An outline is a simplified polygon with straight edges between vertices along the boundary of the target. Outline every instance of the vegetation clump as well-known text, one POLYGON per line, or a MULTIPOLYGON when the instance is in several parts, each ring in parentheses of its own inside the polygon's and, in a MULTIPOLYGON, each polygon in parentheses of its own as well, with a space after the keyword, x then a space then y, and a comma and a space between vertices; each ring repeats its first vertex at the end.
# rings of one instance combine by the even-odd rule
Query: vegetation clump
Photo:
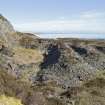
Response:
POLYGON ((13 98, 15 97, 10 97, 3 95, 1 95, 0 98, 0 105, 24 105, 20 102, 22 101, 18 99, 13 98))
POLYGON ((15 63, 22 65, 20 64, 25 64, 38 63, 42 61, 43 59, 43 57, 40 51, 38 50, 28 49, 20 47, 17 47, 13 49, 14 54, 13 58, 14 62, 17 62, 15 63))

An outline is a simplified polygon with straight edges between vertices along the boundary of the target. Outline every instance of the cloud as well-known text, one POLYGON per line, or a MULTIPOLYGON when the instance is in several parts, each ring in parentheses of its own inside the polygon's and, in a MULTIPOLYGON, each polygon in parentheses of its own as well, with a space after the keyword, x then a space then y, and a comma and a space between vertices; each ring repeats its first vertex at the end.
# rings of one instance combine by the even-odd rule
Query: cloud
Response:
POLYGON ((27 23, 15 24, 14 25, 16 30, 22 31, 37 32, 56 32, 54 31, 59 32, 68 32, 73 33, 71 32, 78 33, 105 33, 105 12, 88 11, 84 12, 78 15, 74 15, 76 16, 69 19, 65 19, 65 17, 59 17, 61 18, 57 20, 41 21, 36 21, 27 23))
POLYGON ((101 12, 91 11, 85 11, 87 12, 83 12, 80 16, 82 17, 80 18, 86 18, 84 19, 88 18, 90 19, 94 18, 92 19, 99 18, 105 18, 105 12, 101 12))

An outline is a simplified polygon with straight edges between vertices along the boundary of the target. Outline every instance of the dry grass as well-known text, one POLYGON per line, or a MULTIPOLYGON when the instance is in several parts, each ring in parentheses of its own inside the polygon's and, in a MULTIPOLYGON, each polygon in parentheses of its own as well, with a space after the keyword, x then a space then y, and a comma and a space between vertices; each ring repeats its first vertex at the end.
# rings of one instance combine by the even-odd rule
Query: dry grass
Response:
POLYGON ((31 85, 26 83, 28 82, 23 82, 19 80, 18 80, 9 74, 4 70, 0 70, 0 97, 1 95, 0 100, 1 103, 2 101, 1 105, 23 105, 19 102, 23 101, 21 102, 25 105, 65 105, 63 104, 62 104, 61 100, 54 98, 47 98, 49 99, 45 98, 49 95, 46 95, 51 93, 52 95, 56 90, 56 88, 48 86, 41 86, 34 88, 31 86, 29 86, 31 85), (11 104, 6 104, 3 102, 7 102, 11 104), (20 101, 21 100, 16 100, 18 99, 17 98, 22 100, 20 101), (14 103, 16 102, 17 104, 14 103), (39 89, 36 89, 37 88, 39 89))
POLYGON ((22 105, 21 100, 13 98, 14 97, 8 97, 4 95, 1 95, 0 98, 0 105, 22 105))
POLYGON ((0 36, 0 48, 3 46, 7 47, 8 45, 8 44, 4 38, 0 36))
POLYGON ((39 70, 38 66, 37 68, 33 67, 30 68, 26 69, 24 69, 21 73, 19 78, 22 82, 23 81, 30 83, 31 83, 30 78, 31 77, 34 75, 34 76, 37 75, 37 74, 39 70))
POLYGON ((90 80, 85 83, 84 82, 83 88, 84 86, 84 90, 82 92, 78 93, 78 96, 76 98, 76 105, 105 105, 105 72, 103 71, 99 71, 101 72, 96 73, 96 77, 95 77, 91 80, 90 80))
POLYGON ((84 84, 83 82, 83 85, 79 87, 75 87, 68 89, 69 90, 61 94, 61 96, 64 96, 68 98, 75 103, 73 104, 76 105, 105 105, 105 71, 98 71, 94 77, 92 77, 94 78, 90 80, 85 82, 84 84))
POLYGON ((22 64, 28 64, 35 63, 39 63, 43 61, 43 57, 40 51, 36 49, 37 50, 23 48, 19 47, 13 49, 14 54, 13 59, 15 63, 16 61, 16 63, 21 65, 22 64))

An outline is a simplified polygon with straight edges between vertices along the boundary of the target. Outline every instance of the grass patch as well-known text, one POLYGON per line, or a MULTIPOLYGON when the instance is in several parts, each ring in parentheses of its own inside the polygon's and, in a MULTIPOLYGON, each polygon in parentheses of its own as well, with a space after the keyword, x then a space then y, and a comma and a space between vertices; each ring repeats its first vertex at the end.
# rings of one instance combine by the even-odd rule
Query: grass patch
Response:
POLYGON ((34 74, 34 76, 38 74, 37 73, 39 70, 38 66, 37 68, 33 67, 30 68, 22 70, 20 75, 19 78, 22 82, 23 81, 30 83, 31 82, 29 78, 33 76, 34 74))
POLYGON ((95 78, 97 79, 91 80, 83 85, 86 85, 84 86, 89 88, 92 87, 97 87, 101 88, 105 87, 105 79, 103 78, 95 78))
POLYGON ((15 96, 20 92, 18 91, 25 92, 26 90, 26 93, 28 89, 30 89, 28 85, 26 83, 16 80, 16 78, 11 75, 10 75, 4 70, 0 70, 0 95, 5 94, 9 96, 15 96))
POLYGON ((62 100, 55 98, 51 98, 47 99, 47 102, 48 100, 47 105, 67 105, 63 103, 62 100))
POLYGON ((13 97, 9 97, 4 95, 1 95, 0 98, 0 105, 24 105, 20 102, 22 101, 13 97))
POLYGON ((78 105, 105 105, 105 72, 104 71, 101 71, 97 72, 95 77, 91 80, 87 81, 82 85, 83 89, 80 93, 79 91, 77 95, 75 98, 75 104, 78 105))
MULTIPOLYGON (((0 96, 4 95, 10 97, 18 98, 21 99, 23 104, 27 105, 27 101, 26 103, 27 99, 27 97, 28 97, 33 94, 33 90, 30 86, 30 84, 28 84, 28 83, 17 80, 16 78, 9 74, 4 70, 0 70, 0 96)), ((16 104, 12 104, 10 105, 14 105, 16 104)))
POLYGON ((38 50, 28 49, 19 47, 15 47, 13 50, 14 54, 13 59, 16 63, 21 65, 22 64, 28 64, 35 63, 39 63, 43 61, 43 57, 40 51, 38 50))

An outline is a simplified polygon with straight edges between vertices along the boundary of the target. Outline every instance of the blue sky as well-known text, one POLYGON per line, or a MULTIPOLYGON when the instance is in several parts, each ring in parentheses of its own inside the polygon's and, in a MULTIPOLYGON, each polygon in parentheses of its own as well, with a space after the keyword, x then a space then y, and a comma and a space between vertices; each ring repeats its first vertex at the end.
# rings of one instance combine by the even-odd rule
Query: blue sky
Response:
POLYGON ((14 26, 16 30, 30 32, 61 32, 80 33, 98 33, 105 34, 105 0, 0 0, 0 13, 2 14, 9 19, 14 26))

